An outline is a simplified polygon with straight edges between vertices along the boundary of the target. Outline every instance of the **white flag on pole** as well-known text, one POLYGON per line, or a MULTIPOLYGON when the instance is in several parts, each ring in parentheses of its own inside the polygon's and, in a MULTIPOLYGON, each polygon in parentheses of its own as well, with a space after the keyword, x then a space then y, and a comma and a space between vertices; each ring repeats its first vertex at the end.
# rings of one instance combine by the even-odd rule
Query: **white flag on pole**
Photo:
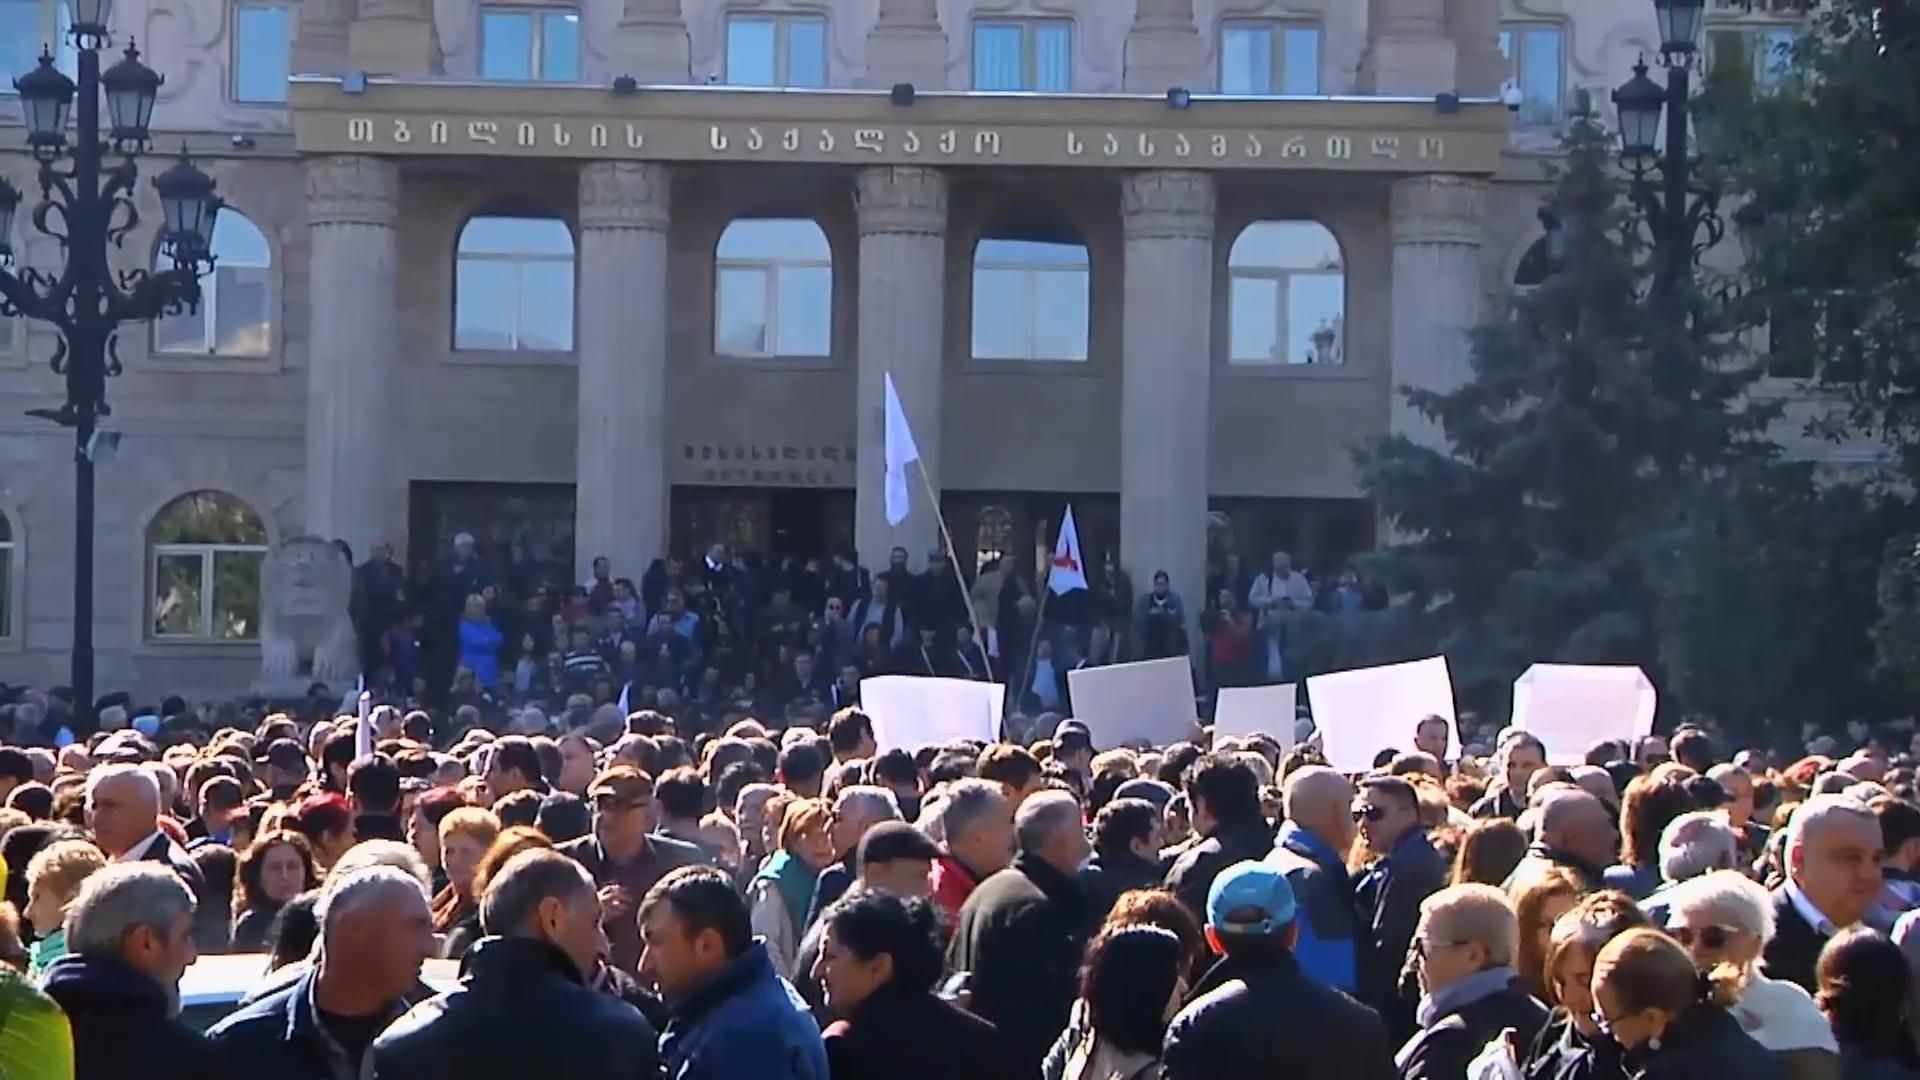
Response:
POLYGON ((631 680, 623 684, 617 704, 618 709, 623 720, 630 712, 630 700, 631 680))
POLYGON ((1047 579, 1049 590, 1054 594, 1064 594, 1071 591, 1088 589, 1088 582, 1070 503, 1064 514, 1047 579))
POLYGON ((897 525, 909 516, 910 500, 907 473, 908 465, 919 460, 920 455, 889 371, 885 376, 884 456, 885 460, 885 515, 889 525, 897 525))
MULTIPOLYGON (((370 756, 374 751, 375 744, 371 718, 372 701, 371 694, 363 690, 357 696, 356 758, 370 756)), ((364 679, 360 685, 364 686, 364 679)))

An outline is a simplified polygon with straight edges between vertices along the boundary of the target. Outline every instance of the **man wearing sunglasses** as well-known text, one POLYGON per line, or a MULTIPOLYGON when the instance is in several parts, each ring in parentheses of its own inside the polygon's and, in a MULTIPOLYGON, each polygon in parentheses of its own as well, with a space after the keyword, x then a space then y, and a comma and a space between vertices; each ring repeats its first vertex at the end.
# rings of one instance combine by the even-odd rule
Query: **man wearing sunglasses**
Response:
POLYGON ((588 787, 587 796, 592 808, 592 833, 563 845, 558 850, 579 862, 595 880, 603 907, 603 923, 611 948, 610 963, 631 975, 637 970, 641 951, 641 940, 635 912, 639 899, 666 874, 680 866, 710 863, 701 847, 652 833, 655 823, 654 782, 647 773, 623 763, 602 771, 588 787))
POLYGON ((1378 1011, 1397 1046, 1417 1031, 1411 997, 1401 992, 1402 974, 1420 918, 1422 901, 1446 884, 1450 868, 1429 842, 1418 815, 1418 797, 1411 785, 1398 777, 1373 777, 1363 780, 1352 805, 1352 816, 1372 861, 1360 874, 1355 889, 1359 944, 1358 998, 1378 1011))

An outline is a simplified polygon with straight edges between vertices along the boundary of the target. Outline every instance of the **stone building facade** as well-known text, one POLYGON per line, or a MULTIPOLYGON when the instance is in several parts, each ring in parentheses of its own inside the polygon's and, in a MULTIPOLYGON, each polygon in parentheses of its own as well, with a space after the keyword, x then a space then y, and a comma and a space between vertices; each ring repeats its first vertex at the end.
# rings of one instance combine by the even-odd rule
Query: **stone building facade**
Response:
MULTIPOLYGON (((257 563, 264 547, 300 533, 391 546, 418 566, 470 531, 499 563, 611 557, 617 574, 637 577, 663 550, 690 555, 711 541, 811 555, 854 546, 873 564, 897 544, 920 556, 941 542, 927 490, 937 491, 963 563, 1043 545, 1070 501, 1091 559, 1114 550, 1140 583, 1163 567, 1197 610, 1207 555, 1231 548, 1255 564, 1280 546, 1325 571, 1375 539, 1347 449, 1387 431, 1433 438, 1393 387, 1452 385, 1468 371, 1464 329, 1528 269, 1545 161, 1580 91, 1601 102, 1655 40, 1651 4, 1554 0, 301 0, 119 0, 112 21, 168 79, 155 117, 161 147, 188 146, 228 200, 204 313, 121 338, 124 373, 110 385, 120 455, 100 470, 96 616, 101 686, 231 694, 257 666, 257 563), (883 383, 890 373, 914 429, 926 479, 905 522, 888 526, 882 499, 883 383)), ((0 325, 0 682, 61 682, 71 627, 72 449, 60 433, 21 414, 59 398, 44 329, 0 325)), ((1785 17, 1735 8, 1713 13, 1715 63, 1763 56, 1785 17)), ((22 66, 22 34, 58 32, 63 0, 0 0, 0 65, 22 66)), ((0 96, 0 173, 32 192, 16 106, 0 96)), ((20 235, 22 261, 53 265, 51 241, 20 235)), ((131 266, 153 250, 150 223, 119 253, 131 266)), ((1782 380, 1801 417, 1820 404, 1782 380)))

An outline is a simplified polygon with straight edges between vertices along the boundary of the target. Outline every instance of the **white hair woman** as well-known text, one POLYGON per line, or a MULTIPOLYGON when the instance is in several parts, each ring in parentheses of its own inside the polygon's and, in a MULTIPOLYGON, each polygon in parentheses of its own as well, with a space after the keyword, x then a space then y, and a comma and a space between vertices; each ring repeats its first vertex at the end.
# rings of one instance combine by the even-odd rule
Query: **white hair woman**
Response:
POLYGON ((1838 1046, 1827 1021, 1807 992, 1792 982, 1768 978, 1760 969, 1763 952, 1774 931, 1774 912, 1768 893, 1759 885, 1735 871, 1715 871, 1674 886, 1667 894, 1669 901, 1665 931, 1683 947, 1703 974, 1728 964, 1739 973, 1738 996, 1729 1010, 1751 1037, 1779 1057, 1793 1080, 1836 1076, 1838 1066, 1838 1046))
POLYGON ((1662 831, 1659 842, 1659 862, 1661 877, 1668 885, 1692 879, 1715 871, 1735 869, 1738 853, 1738 839, 1724 815, 1716 811, 1693 811, 1676 816, 1662 831))

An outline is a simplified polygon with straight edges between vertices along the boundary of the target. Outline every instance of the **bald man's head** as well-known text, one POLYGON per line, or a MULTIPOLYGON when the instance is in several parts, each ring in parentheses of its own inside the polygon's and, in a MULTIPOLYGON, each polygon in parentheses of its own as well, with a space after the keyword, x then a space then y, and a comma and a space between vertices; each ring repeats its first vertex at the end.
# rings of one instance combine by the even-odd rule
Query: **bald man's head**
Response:
POLYGON ((1547 846, 1573 856, 1594 869, 1604 869, 1617 859, 1618 836, 1612 813, 1604 803, 1589 792, 1578 788, 1554 788, 1540 804, 1540 838, 1547 846))
POLYGON ((101 849, 110 856, 120 857, 157 831, 161 804, 160 788, 152 775, 134 765, 107 765, 97 769, 90 775, 86 790, 86 812, 88 825, 101 849))
POLYGON ((1311 832, 1338 850, 1344 851, 1351 842, 1352 825, 1351 808, 1354 796, 1354 786, 1344 775, 1327 766, 1305 766, 1288 775, 1283 792, 1283 812, 1287 820, 1311 832))

